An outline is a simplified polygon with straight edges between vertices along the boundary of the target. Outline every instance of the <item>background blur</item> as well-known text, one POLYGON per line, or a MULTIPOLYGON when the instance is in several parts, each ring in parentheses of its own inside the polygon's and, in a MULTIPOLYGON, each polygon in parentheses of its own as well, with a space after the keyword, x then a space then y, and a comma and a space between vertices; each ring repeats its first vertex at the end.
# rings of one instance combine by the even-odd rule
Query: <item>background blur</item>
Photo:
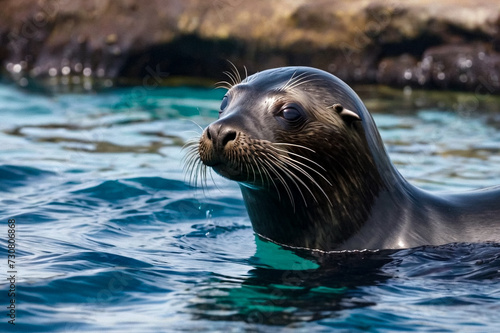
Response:
POLYGON ((0 16, 0 63, 5 76, 12 78, 22 85, 68 85, 89 90, 102 85, 128 84, 153 86, 169 81, 174 84, 182 76, 182 83, 209 84, 222 78, 222 72, 228 69, 227 59, 241 69, 246 66, 250 74, 273 66, 302 65, 317 67, 331 72, 349 83, 379 83, 398 86, 464 90, 483 93, 500 93, 500 2, 488 0, 381 0, 321 1, 291 0, 278 1, 208 0, 57 0, 2 0, 0 16))

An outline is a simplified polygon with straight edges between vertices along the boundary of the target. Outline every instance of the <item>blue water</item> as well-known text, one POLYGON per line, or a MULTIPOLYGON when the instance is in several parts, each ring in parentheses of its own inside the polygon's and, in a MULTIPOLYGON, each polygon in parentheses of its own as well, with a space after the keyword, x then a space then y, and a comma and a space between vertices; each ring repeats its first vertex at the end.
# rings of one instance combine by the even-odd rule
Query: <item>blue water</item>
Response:
MULTIPOLYGON (((125 89, 86 95, 46 95, 24 92, 7 85, 0 85, 0 240, 3 249, 0 259, 3 277, 7 276, 7 220, 16 220, 16 326, 8 324, 7 309, 9 284, 2 278, 0 295, 1 331, 45 332, 330 332, 334 328, 338 332, 491 332, 500 331, 500 244, 458 244, 393 251, 342 253, 318 258, 306 253, 295 253, 254 237, 237 185, 214 175, 205 190, 192 187, 184 178, 181 147, 187 140, 200 135, 202 128, 215 119, 223 91, 191 88, 125 89)), ((405 103, 388 102, 369 95, 367 105, 386 105, 375 116, 391 157, 404 175, 419 186, 432 190, 461 190, 500 184, 500 119, 497 113, 487 113, 478 108, 465 113, 456 108, 404 107, 405 103)))

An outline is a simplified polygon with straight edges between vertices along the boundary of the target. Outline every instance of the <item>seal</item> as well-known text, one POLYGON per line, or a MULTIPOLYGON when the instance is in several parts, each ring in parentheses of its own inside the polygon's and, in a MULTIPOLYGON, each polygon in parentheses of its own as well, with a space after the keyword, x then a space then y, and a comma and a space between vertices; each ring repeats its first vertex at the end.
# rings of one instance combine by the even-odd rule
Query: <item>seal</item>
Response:
POLYGON ((194 175, 205 174, 208 166, 225 178, 238 182, 254 231, 260 236, 281 245, 325 251, 349 249, 393 249, 461 242, 500 241, 500 186, 462 193, 436 194, 419 189, 405 180, 391 163, 373 119, 356 93, 345 83, 330 73, 307 67, 284 67, 259 72, 231 85, 220 106, 219 119, 208 126, 199 140, 191 146, 186 165, 194 175))

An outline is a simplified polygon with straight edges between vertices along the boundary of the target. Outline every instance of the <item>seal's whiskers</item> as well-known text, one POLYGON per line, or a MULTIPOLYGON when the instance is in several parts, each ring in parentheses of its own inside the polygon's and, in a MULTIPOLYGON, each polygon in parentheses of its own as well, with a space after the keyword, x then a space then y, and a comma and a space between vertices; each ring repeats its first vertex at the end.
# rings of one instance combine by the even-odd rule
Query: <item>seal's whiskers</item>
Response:
POLYGON ((198 153, 199 147, 199 141, 194 139, 187 142, 182 149, 187 151, 183 159, 184 166, 183 168, 186 178, 188 178, 189 183, 194 184, 195 187, 198 186, 199 177, 201 177, 201 183, 202 187, 207 187, 206 178, 207 168, 205 164, 201 160, 198 153))
POLYGON ((260 174, 261 175, 262 183, 265 186, 269 186, 269 184, 266 184, 263 177, 265 176, 266 180, 270 181, 272 183, 278 194, 278 200, 282 201, 281 200, 281 195, 276 184, 271 176, 269 172, 263 164, 261 158, 256 158, 255 161, 257 162, 257 166, 260 174))
MULTIPOLYGON (((325 176, 320 173, 316 170, 307 165, 306 165, 287 156, 279 154, 279 157, 284 165, 290 167, 294 169, 298 172, 303 175, 314 185, 319 189, 328 201, 331 206, 332 204, 330 199, 324 190, 318 182, 305 170, 300 166, 303 166, 315 172, 331 185, 331 184, 325 177, 325 176)), ((301 181, 301 182, 311 194, 316 202, 319 202, 315 196, 312 191, 305 183, 301 181)))
POLYGON ((288 156, 286 154, 296 157, 304 159, 306 161, 311 163, 315 165, 324 171, 326 171, 326 169, 316 162, 306 157, 299 154, 295 153, 285 150, 278 149, 274 147, 273 147, 275 150, 284 154, 280 154, 281 157, 289 159, 289 160, 299 164, 304 167, 305 167, 314 172, 324 179, 330 186, 332 186, 331 182, 321 173, 312 167, 306 164, 299 161, 295 160, 288 156))
MULTIPOLYGON (((301 177, 288 168, 289 167, 297 171, 298 173, 303 175, 316 186, 320 189, 322 193, 326 196, 326 194, 319 184, 317 183, 311 175, 302 168, 294 163, 296 161, 290 160, 283 160, 281 156, 272 154, 272 156, 275 162, 280 168, 280 170, 284 172, 293 182, 297 187, 302 196, 304 203, 306 207, 308 206, 304 196, 297 183, 297 182, 301 184, 311 195, 316 203, 320 203, 319 202, 314 193, 311 189, 301 177)), ((327 197, 327 198, 329 202, 329 198, 327 197)))
MULTIPOLYGON (((293 197, 293 193, 290 188, 286 181, 269 161, 270 160, 262 160, 263 162, 282 184, 284 186, 285 190, 287 193, 294 211, 295 209, 295 202, 293 197)), ((291 178, 292 182, 296 185, 305 203, 305 197, 304 197, 302 192, 295 181, 291 178)))
POLYGON ((215 83, 215 88, 220 89, 227 89, 227 90, 231 89, 233 85, 229 82, 224 80, 222 81, 218 81, 220 82, 215 83))

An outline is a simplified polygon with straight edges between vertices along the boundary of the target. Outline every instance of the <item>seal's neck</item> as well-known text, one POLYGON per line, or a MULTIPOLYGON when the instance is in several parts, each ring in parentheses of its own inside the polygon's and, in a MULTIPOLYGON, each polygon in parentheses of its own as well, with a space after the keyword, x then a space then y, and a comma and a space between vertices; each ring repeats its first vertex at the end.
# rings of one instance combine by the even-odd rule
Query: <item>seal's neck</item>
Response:
POLYGON ((302 179, 303 183, 296 181, 284 185, 276 180, 273 185, 266 188, 257 188, 240 184, 241 191, 254 229, 256 233, 277 243, 298 247, 328 251, 338 249, 343 243, 360 230, 368 219, 373 205, 379 193, 385 189, 378 171, 371 158, 362 159, 358 156, 371 156, 367 154, 360 154, 351 148, 345 150, 342 161, 332 156, 325 155, 325 159, 322 164, 327 171, 324 178, 314 175, 315 186, 309 179, 302 179), (302 184, 308 185, 310 190, 305 189, 302 184))

